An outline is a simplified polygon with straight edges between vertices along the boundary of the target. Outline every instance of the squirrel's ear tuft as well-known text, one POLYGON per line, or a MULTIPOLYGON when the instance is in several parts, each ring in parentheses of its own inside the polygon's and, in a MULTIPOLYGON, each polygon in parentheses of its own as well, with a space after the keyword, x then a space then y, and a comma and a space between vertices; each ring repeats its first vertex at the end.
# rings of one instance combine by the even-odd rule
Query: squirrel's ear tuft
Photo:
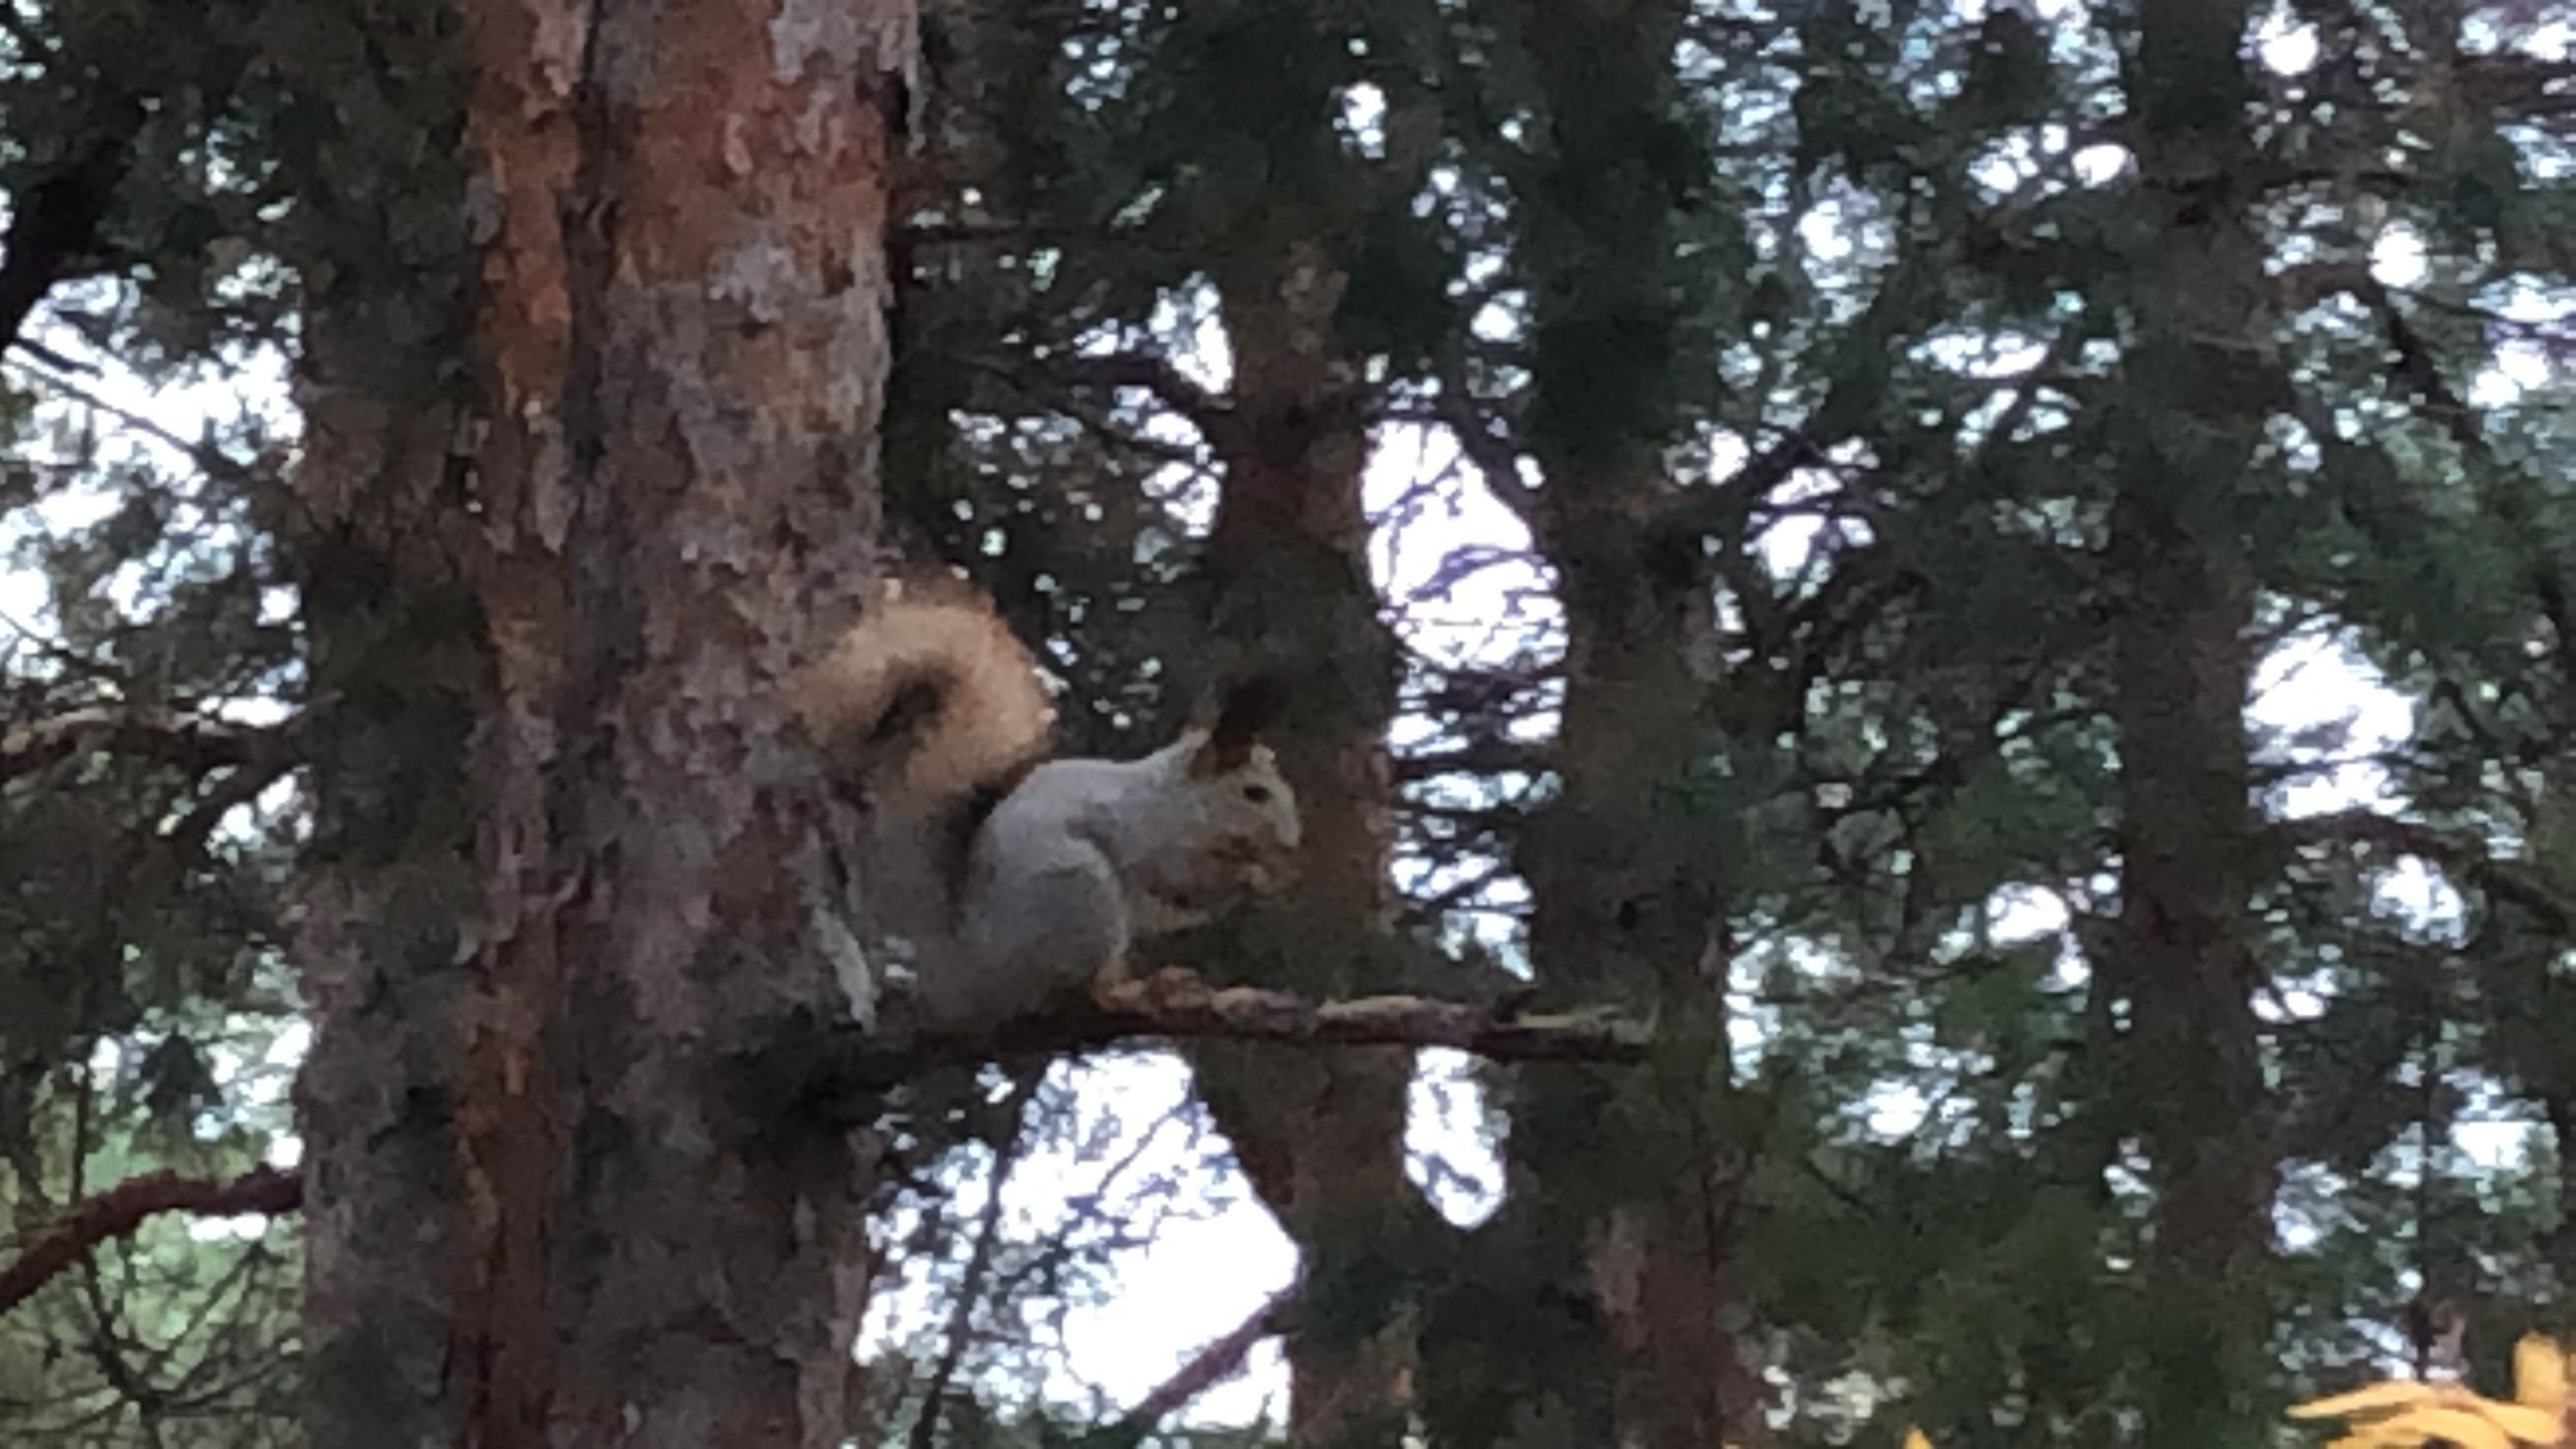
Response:
POLYGON ((1216 771, 1232 771, 1247 762, 1260 735, 1274 726, 1284 713, 1289 699, 1284 684, 1275 677, 1266 675, 1231 680, 1217 692, 1215 717, 1208 731, 1207 754, 1216 771))

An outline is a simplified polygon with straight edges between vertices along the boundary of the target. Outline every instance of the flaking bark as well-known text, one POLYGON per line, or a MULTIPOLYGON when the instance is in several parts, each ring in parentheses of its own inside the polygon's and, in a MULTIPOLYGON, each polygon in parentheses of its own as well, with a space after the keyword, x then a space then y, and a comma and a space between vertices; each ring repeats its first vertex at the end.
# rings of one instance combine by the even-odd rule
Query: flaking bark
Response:
POLYGON ((859 1238, 868 1167, 859 1143, 836 1132, 785 1135, 732 1109, 710 1064, 784 1016, 846 1013, 842 987, 807 933, 827 869, 822 815, 784 735, 774 685, 861 597, 877 518, 874 433, 885 371, 883 231, 890 92, 911 63, 911 7, 471 0, 461 7, 479 246, 465 427, 330 375, 372 339, 342 333, 316 352, 309 389, 332 468, 307 472, 309 572, 370 558, 376 587, 308 590, 318 647, 344 703, 316 778, 317 811, 348 849, 310 895, 304 953, 320 1028, 305 1085, 319 1444, 395 1443, 812 1446, 838 1443, 864 1273, 859 1238), (416 828, 387 830, 385 799, 416 828))

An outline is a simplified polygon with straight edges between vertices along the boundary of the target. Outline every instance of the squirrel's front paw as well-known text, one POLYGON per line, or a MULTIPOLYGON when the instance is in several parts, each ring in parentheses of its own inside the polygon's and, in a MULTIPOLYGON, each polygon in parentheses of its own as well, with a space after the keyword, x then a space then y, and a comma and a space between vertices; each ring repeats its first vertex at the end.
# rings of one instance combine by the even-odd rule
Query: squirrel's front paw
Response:
POLYGON ((1123 971, 1102 971, 1093 982, 1094 1002, 1107 1010, 1166 1012, 1201 1009, 1213 998, 1213 991, 1195 972, 1185 967, 1166 967, 1141 980, 1123 971))
POLYGON ((1193 970, 1175 966, 1159 970, 1144 983, 1144 993, 1149 1004, 1158 1011, 1203 1010, 1213 998, 1214 990, 1193 970))
POLYGON ((1116 1010, 1131 1004, 1139 983, 1124 963, 1103 968, 1094 974, 1089 983, 1089 993, 1094 1006, 1105 1010, 1116 1010))

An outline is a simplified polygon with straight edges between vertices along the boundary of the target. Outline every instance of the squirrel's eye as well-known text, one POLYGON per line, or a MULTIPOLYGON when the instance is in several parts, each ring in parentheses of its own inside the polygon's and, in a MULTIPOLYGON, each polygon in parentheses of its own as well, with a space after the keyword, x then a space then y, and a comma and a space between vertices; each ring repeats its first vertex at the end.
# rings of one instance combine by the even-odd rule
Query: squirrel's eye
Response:
POLYGON ((1242 796, 1245 801, 1256 805, 1269 803, 1271 797, 1271 791, 1266 785, 1254 784, 1243 787, 1242 796))

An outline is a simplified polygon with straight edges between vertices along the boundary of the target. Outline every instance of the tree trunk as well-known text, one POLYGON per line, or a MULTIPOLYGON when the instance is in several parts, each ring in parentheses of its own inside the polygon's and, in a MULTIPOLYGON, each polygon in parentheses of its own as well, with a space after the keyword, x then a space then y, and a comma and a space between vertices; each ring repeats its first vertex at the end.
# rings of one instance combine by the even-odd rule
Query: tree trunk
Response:
POLYGON ((1563 787, 1527 858, 1534 903, 1532 954, 1549 998, 1624 1002, 1656 1019, 1662 1048, 1642 1072, 1622 1076, 1593 1069, 1528 1074, 1515 1095, 1512 1208, 1560 1282, 1587 1290, 1601 1334, 1598 1369, 1568 1362, 1551 1391, 1564 1404, 1599 1403, 1587 1375, 1609 1374, 1609 1409, 1634 1443, 1697 1447, 1735 1440, 1759 1419, 1760 1392, 1727 1325, 1739 1293, 1731 1267, 1745 1163, 1735 1132, 1722 980, 1725 959, 1719 841, 1674 811, 1711 736, 1698 704, 1705 687, 1687 671, 1690 609, 1669 582, 1656 583, 1643 539, 1601 516, 1646 501, 1659 479, 1634 474, 1583 480, 1581 517, 1560 517, 1545 539, 1564 583, 1568 641, 1566 705, 1556 750, 1563 787))
POLYGON ((825 601, 860 598, 877 516, 874 433, 885 370, 884 174, 913 34, 902 0, 840 8, 468 0, 463 9, 480 285, 470 330, 472 459, 446 457, 453 432, 417 397, 385 396, 365 364, 398 344, 320 306, 304 380, 314 432, 299 538, 315 649, 318 857, 301 944, 318 1030, 300 1101, 310 1160, 308 1344, 315 1383, 314 1444, 837 1444, 861 1293, 866 1154, 840 1133, 752 1119, 728 1093, 727 1062, 788 1017, 850 1009, 807 926, 827 871, 824 827, 769 687, 846 615, 825 601))
MULTIPOLYGON (((1300 242, 1252 253, 1219 273, 1234 368, 1233 405, 1243 433, 1225 452, 1226 482, 1210 554, 1220 635, 1292 681, 1296 706, 1280 740, 1283 768, 1298 794, 1307 834, 1306 863, 1295 899, 1261 930, 1267 939, 1249 973, 1330 995, 1364 991, 1392 926, 1390 777, 1384 740, 1395 707, 1391 643, 1368 572, 1360 480, 1369 441, 1351 401, 1356 372, 1333 351, 1330 323, 1342 279, 1319 248, 1300 242)), ((1357 1267, 1427 1212, 1405 1174, 1404 1143, 1412 1054, 1399 1048, 1320 1054, 1208 1045, 1190 1052, 1199 1091, 1258 1193, 1301 1249, 1311 1300, 1345 1304, 1344 1290, 1386 1285, 1384 1271, 1357 1267)), ((1393 1323, 1392 1297, 1309 1315, 1288 1344, 1291 1443, 1302 1445, 1396 1444, 1407 1420, 1410 1349, 1393 1323)))
POLYGON ((2124 421, 2113 424, 2120 467, 2109 549, 2115 595, 2113 702, 2122 765, 2121 920, 2104 988, 2128 1000, 2131 1024, 2120 1057, 2130 1099, 2141 1103, 2157 1198, 2152 1257, 2142 1270, 2155 1305, 2145 1441, 2157 1444, 2258 1444, 2268 1311, 2263 1291, 2277 1164, 2251 995, 2261 980, 2250 914, 2257 850, 2243 712, 2253 663, 2251 590, 2233 507, 2276 388, 2256 343, 2265 308, 2261 248, 2245 222, 2231 172, 2251 154, 2243 138, 2245 5, 2147 4, 2136 67, 2142 191, 2163 232, 2139 285, 2139 337, 2124 368, 2124 421))
POLYGON ((1570 12, 1528 11, 1519 31, 1547 106, 1547 133, 1514 188, 1544 202, 1530 224, 1535 282, 1530 438, 1545 479, 1534 529, 1558 577, 1567 630, 1566 699, 1556 750, 1562 792, 1532 834, 1524 865, 1533 893, 1532 957, 1549 1000, 1622 1003, 1655 1019, 1662 1048, 1641 1074, 1549 1073, 1519 1083, 1513 1125, 1514 1236, 1548 1263, 1554 1291, 1588 1294, 1593 1342, 1531 1384, 1560 1415, 1612 1415, 1620 1441, 1676 1449, 1739 1442, 1760 1428, 1760 1389, 1735 1338, 1746 1316, 1732 1267, 1745 1173, 1724 1013, 1726 816, 1707 802, 1705 761, 1722 737, 1689 663, 1710 583, 1695 537, 1670 520, 1679 502, 1664 469, 1663 446, 1685 426, 1674 383, 1691 366, 1675 301, 1675 200, 1706 186, 1705 162, 1682 132, 1671 62, 1684 7, 1612 0, 1570 12))

